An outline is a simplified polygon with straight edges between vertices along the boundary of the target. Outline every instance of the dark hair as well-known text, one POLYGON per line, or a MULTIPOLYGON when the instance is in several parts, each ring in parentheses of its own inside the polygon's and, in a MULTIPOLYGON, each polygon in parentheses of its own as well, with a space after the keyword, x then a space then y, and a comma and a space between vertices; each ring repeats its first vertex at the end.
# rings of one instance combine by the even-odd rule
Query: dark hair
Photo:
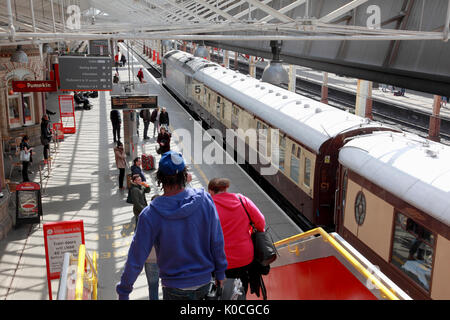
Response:
POLYGON ((210 190, 214 192, 215 193, 217 193, 225 191, 230 185, 230 180, 226 178, 214 178, 209 182, 208 186, 208 190, 210 190))
POLYGON ((28 140, 29 140, 29 139, 28 135, 24 135, 22 139, 22 142, 28 140))
POLYGON ((183 188, 186 186, 187 182, 187 177, 188 173, 187 168, 186 166, 182 171, 174 175, 167 175, 163 173, 158 169, 157 173, 156 174, 156 179, 159 187, 160 186, 171 186, 175 186, 177 185, 183 188))
POLYGON ((132 177, 132 181, 133 183, 136 179, 142 177, 138 174, 134 174, 132 177))
POLYGON ((140 159, 140 157, 136 157, 133 161, 133 164, 136 165, 137 161, 141 160, 140 159))

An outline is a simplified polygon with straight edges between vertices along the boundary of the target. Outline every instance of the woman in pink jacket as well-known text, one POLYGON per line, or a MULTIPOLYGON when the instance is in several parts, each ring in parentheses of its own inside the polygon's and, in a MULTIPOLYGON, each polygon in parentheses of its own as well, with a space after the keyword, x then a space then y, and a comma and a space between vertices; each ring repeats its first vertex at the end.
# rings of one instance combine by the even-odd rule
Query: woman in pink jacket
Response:
POLYGON ((227 192, 231 182, 225 178, 213 178, 208 185, 208 189, 214 201, 219 217, 224 237, 225 247, 225 252, 228 264, 228 268, 226 271, 226 278, 240 278, 247 294, 248 285, 251 280, 252 264, 254 253, 253 244, 251 238, 251 229, 249 218, 245 210, 246 209, 253 223, 258 231, 264 231, 265 225, 265 220, 263 215, 253 202, 248 198, 240 194, 229 193, 227 192))

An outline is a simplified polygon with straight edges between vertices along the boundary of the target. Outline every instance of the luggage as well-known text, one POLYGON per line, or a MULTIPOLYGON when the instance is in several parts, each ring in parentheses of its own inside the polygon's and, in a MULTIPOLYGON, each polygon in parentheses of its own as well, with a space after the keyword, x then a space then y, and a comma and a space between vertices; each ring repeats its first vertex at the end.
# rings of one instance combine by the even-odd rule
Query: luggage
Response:
POLYGON ((142 169, 148 171, 154 169, 154 157, 150 154, 142 154, 141 158, 142 162, 142 169))

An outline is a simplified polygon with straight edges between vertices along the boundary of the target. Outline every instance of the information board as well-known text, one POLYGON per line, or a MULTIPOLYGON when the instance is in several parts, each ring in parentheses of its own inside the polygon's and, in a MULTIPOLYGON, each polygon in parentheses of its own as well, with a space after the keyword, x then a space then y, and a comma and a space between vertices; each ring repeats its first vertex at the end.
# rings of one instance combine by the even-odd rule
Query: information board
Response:
POLYGON ((62 129, 64 133, 75 133, 76 131, 75 115, 74 102, 74 96, 70 95, 59 95, 58 98, 60 112, 60 116, 61 122, 63 125, 63 129, 62 129), (69 119, 71 123, 74 123, 69 125, 69 119))
POLYGON ((147 109, 151 108, 155 108, 158 106, 157 101, 157 96, 111 96, 111 105, 112 109, 123 110, 147 109))
POLYGON ((110 57, 69 56, 59 56, 59 67, 60 89, 64 91, 108 91, 112 90, 112 62, 110 57))
POLYGON ((49 290, 49 298, 52 299, 51 288, 51 280, 59 278, 65 253, 69 252, 75 256, 78 256, 78 252, 80 244, 85 244, 84 233, 84 226, 82 220, 74 220, 72 221, 68 221, 45 223, 43 226, 45 250, 46 257, 47 275, 49 290))
POLYGON ((24 223, 40 223, 40 216, 42 216, 42 205, 41 200, 40 185, 36 183, 32 182, 24 182, 16 186, 16 227, 24 223))
POLYGON ((108 40, 100 39, 96 39, 98 40, 89 40, 89 53, 92 55, 109 55, 109 51, 108 49, 109 47, 108 40))

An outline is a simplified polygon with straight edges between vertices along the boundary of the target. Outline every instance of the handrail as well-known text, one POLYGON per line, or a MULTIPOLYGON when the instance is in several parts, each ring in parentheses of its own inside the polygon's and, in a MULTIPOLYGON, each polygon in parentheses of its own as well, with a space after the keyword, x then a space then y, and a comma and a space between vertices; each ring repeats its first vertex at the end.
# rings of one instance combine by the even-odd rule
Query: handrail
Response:
POLYGON ((363 275, 373 283, 385 296, 391 300, 399 300, 396 294, 390 290, 367 270, 361 263, 357 260, 343 247, 330 235, 325 231, 319 227, 305 232, 279 241, 273 244, 278 247, 285 244, 289 244, 290 242, 302 239, 316 235, 321 235, 324 241, 328 242, 349 262, 363 275))
POLYGON ((97 270, 97 256, 95 250, 93 253, 93 257, 92 261, 87 251, 86 253, 85 245, 81 244, 79 248, 78 260, 77 273, 76 285, 75 294, 75 300, 83 300, 84 287, 86 264, 86 260, 89 266, 89 270, 91 274, 88 280, 89 283, 92 287, 92 298, 97 301, 97 285, 98 281, 97 270))

